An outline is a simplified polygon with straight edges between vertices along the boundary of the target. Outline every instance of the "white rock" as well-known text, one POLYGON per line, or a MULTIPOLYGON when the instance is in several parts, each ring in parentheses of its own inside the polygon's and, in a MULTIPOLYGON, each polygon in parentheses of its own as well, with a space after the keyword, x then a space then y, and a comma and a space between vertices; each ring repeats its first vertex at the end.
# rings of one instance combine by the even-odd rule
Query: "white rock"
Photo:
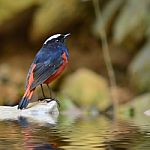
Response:
POLYGON ((59 113, 57 106, 57 105, 56 101, 53 101, 49 102, 45 101, 43 102, 38 102, 30 103, 27 109, 19 110, 17 109, 18 105, 13 107, 9 106, 0 106, 0 120, 17 120, 21 117, 23 117, 27 119, 27 121, 32 122, 40 123, 41 125, 49 123, 50 124, 55 124, 57 120, 59 113))

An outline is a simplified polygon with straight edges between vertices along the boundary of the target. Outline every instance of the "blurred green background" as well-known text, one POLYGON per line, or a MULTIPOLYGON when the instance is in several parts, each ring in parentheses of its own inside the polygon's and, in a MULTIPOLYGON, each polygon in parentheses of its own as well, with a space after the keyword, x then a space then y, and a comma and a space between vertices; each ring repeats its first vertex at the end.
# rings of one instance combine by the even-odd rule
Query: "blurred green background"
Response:
MULTIPOLYGON (((150 106, 150 25, 150 0, 100 0, 99 3, 102 14, 96 18, 92 0, 13 0, 0 0, 0 83, 0 105, 13 105, 17 104, 24 92, 24 85, 28 69, 36 53, 41 47, 44 41, 50 36, 56 33, 71 33, 71 36, 67 43, 70 55, 69 65, 61 77, 53 84, 53 88, 55 95, 57 95, 62 103, 71 106, 75 104, 83 109, 87 109, 96 108, 103 111, 109 108, 113 104, 111 97, 117 97, 119 104, 140 108, 144 110, 148 109, 150 106), (108 74, 102 51, 102 44, 99 38, 99 33, 101 30, 105 30, 107 37, 110 54, 116 78, 117 88, 109 88, 110 86, 108 74)), ((38 89, 35 93, 34 98, 40 97, 40 90, 38 89)))

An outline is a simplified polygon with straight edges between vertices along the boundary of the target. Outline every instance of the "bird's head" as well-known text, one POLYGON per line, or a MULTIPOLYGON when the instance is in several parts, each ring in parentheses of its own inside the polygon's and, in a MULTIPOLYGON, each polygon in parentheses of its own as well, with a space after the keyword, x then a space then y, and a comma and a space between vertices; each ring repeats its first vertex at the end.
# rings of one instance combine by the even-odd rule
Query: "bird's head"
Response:
POLYGON ((71 35, 70 34, 70 33, 66 34, 56 34, 49 37, 44 43, 44 45, 51 43, 64 43, 66 38, 71 35))

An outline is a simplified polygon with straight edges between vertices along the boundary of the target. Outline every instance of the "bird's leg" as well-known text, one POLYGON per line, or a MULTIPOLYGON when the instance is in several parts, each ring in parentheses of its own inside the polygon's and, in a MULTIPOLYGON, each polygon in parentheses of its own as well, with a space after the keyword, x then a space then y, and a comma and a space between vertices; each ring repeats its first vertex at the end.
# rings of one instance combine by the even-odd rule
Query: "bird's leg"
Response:
POLYGON ((42 84, 40 84, 42 92, 44 98, 46 98, 43 88, 42 84))
POLYGON ((49 88, 50 100, 46 102, 56 101, 59 107, 60 107, 60 105, 59 101, 55 98, 52 97, 52 92, 51 88, 47 83, 48 90, 49 88))
POLYGON ((49 90, 50 99, 52 99, 52 92, 51 88, 47 83, 47 86, 49 90))
POLYGON ((41 101, 42 101, 46 99, 47 99, 45 95, 44 90, 42 84, 40 84, 43 96, 43 98, 38 99, 41 101))

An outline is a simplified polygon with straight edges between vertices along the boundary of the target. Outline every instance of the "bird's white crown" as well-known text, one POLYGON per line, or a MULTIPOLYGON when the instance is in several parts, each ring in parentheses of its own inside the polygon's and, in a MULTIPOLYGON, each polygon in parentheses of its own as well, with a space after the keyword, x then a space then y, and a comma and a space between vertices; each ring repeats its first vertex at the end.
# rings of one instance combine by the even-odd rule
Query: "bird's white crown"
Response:
POLYGON ((56 34, 51 36, 43 43, 45 44, 49 41, 53 39, 57 38, 62 35, 60 34, 56 34))

